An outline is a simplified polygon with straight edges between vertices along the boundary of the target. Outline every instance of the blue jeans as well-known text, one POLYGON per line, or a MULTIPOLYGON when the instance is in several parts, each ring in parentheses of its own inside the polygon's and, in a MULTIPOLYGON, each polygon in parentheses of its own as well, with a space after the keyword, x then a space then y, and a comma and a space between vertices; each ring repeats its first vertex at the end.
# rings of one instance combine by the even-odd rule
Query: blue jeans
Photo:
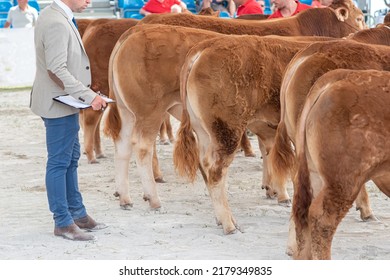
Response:
POLYGON ((79 113, 73 115, 51 119, 43 118, 46 129, 46 142, 48 157, 46 169, 46 187, 50 211, 53 213, 53 217, 55 222, 55 226, 60 227, 66 227, 73 223, 75 219, 83 218, 87 215, 85 207, 83 203, 82 197, 78 187, 78 175, 77 171, 78 165, 78 161, 80 157, 80 145, 78 136, 79 128, 79 113))

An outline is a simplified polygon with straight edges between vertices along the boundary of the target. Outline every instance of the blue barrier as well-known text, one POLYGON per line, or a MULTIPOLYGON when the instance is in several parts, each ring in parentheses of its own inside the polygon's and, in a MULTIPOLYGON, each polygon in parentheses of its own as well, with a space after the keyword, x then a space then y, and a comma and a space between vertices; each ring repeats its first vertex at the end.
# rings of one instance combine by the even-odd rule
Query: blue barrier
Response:
POLYGON ((13 5, 12 2, 8 1, 0 1, 0 18, 7 18, 8 14, 8 12, 13 5))
POLYGON ((30 0, 29 2, 28 0, 28 5, 34 8, 39 12, 40 12, 40 7, 38 2, 34 0, 30 0))
POLYGON ((270 8, 271 7, 270 0, 264 0, 265 7, 264 10, 264 14, 268 15, 272 14, 272 12, 270 8))
POLYGON ((312 0, 300 0, 298 1, 304 4, 306 4, 310 6, 312 5, 312 0))
POLYGON ((196 7, 195 0, 181 0, 187 5, 187 9, 193 13, 196 13, 196 7))

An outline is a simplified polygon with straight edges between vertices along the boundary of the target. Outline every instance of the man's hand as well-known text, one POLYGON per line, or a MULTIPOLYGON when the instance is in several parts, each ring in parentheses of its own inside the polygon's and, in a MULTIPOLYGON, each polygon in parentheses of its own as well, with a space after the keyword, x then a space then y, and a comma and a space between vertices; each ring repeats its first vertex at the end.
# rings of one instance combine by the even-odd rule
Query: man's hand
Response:
POLYGON ((96 110, 100 110, 104 111, 105 107, 106 109, 107 104, 101 96, 97 95, 93 100, 91 104, 93 110, 98 111, 96 110))

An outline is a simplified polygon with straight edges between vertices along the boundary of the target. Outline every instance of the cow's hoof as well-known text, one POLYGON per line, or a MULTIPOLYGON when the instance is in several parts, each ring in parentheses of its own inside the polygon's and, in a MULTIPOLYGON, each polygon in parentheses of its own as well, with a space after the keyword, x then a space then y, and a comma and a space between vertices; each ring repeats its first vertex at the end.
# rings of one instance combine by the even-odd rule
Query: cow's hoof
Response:
POLYGON ((170 141, 167 139, 161 139, 159 142, 160 145, 170 145, 170 141))
POLYGON ((256 157, 255 153, 251 152, 247 152, 249 153, 244 153, 245 157, 256 157))
POLYGON ((289 207, 291 207, 291 200, 289 199, 285 199, 287 200, 278 201, 278 204, 282 206, 289 207))
POLYGON ((268 185, 262 185, 261 188, 266 190, 266 198, 269 199, 273 199, 277 197, 277 193, 271 189, 268 185))
POLYGON ((287 247, 286 252, 285 252, 288 256, 292 257, 294 253, 294 251, 291 247, 287 247))
POLYGON ((100 155, 96 155, 96 158, 101 159, 101 158, 105 158, 107 157, 103 154, 98 154, 100 155))
POLYGON ((133 206, 133 203, 128 203, 126 204, 120 205, 120 208, 123 210, 131 210, 133 206))
POLYGON ((370 222, 379 221, 372 213, 370 216, 366 217, 361 217, 361 219, 365 222, 370 222))
POLYGON ((161 208, 161 203, 159 198, 151 198, 151 196, 147 195, 144 194, 143 197, 144 201, 150 202, 149 203, 149 205, 151 209, 157 209, 161 208))
POLYGON ((164 207, 161 206, 157 208, 150 208, 150 212, 154 213, 155 214, 166 214, 167 212, 164 207))
POLYGON ((155 182, 158 183, 166 183, 166 181, 161 177, 157 177, 156 179, 155 177, 155 182))
POLYGON ((89 162, 87 163, 91 164, 95 164, 99 163, 96 159, 92 159, 87 161, 89 162))
POLYGON ((235 226, 236 227, 230 227, 226 229, 224 229, 224 234, 227 235, 235 234, 239 232, 240 232, 239 228, 235 226))

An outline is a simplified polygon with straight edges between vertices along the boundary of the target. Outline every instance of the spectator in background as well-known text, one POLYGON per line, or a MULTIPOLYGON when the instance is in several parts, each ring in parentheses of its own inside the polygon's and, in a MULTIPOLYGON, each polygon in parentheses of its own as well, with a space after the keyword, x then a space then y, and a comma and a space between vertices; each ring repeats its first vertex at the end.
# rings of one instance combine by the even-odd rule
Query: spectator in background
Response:
POLYGON ((179 0, 150 0, 140 9, 139 13, 146 16, 147 15, 154 13, 179 13, 187 9, 187 7, 185 3, 179 0))
POLYGON ((295 15, 304 10, 312 8, 311 6, 298 2, 300 1, 294 0, 271 0, 271 1, 274 5, 275 10, 274 13, 269 16, 268 19, 277 18, 289 17, 295 15))
POLYGON ((234 0, 234 2, 237 7, 237 16, 240 16, 248 14, 264 14, 263 10, 261 7, 260 3, 255 0, 234 0))
POLYGON ((311 6, 312 7, 316 8, 325 7, 321 4, 320 0, 313 0, 311 6))
POLYGON ((223 11, 227 12, 230 16, 230 17, 234 17, 236 10, 236 6, 234 1, 232 0, 203 0, 202 4, 201 5, 202 9, 205 9, 210 7, 215 11, 223 11))
POLYGON ((330 6, 332 4, 333 0, 319 0, 323 7, 324 6, 330 6))
POLYGON ((332 4, 333 0, 313 0, 311 6, 317 8, 321 8, 330 6, 332 4))
POLYGON ((6 23, 5 22, 4 28, 8 28, 11 26, 14 28, 27 28, 34 27, 36 23, 38 16, 38 11, 34 8, 28 5, 28 0, 18 0, 18 5, 11 8, 9 11, 6 23))
POLYGON ((260 6, 264 12, 265 6, 265 1, 263 0, 259 0, 257 1, 260 5, 260 6))

